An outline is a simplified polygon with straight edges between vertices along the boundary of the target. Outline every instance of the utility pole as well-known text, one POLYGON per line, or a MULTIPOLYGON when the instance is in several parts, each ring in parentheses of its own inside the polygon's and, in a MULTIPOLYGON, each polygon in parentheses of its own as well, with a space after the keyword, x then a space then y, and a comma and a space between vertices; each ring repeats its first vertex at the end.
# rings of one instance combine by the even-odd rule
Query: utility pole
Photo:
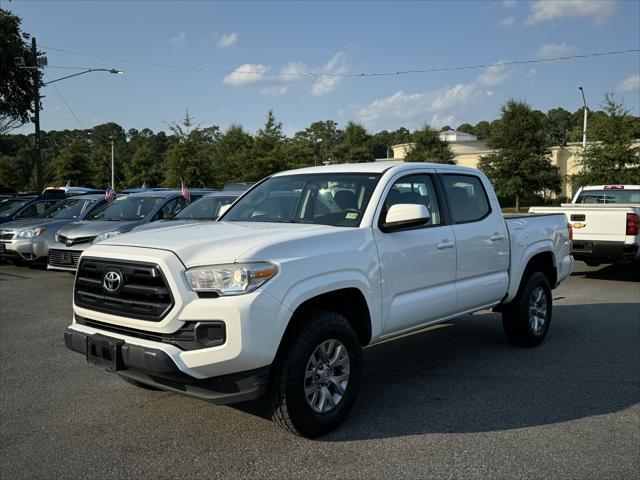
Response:
POLYGON ((582 142, 583 150, 585 150, 587 145, 587 106, 585 97, 583 87, 579 87, 580 92, 581 90, 583 100, 584 110, 583 132, 583 140, 582 142))
POLYGON ((115 189, 115 183, 114 154, 114 140, 112 136, 111 138, 111 187, 114 191, 115 189))
POLYGON ((40 83, 38 63, 37 53, 36 38, 32 36, 33 79, 34 87, 34 113, 35 135, 36 165, 36 182, 38 190, 43 189, 42 168, 42 149, 41 142, 40 119, 40 96, 39 92, 40 88, 40 83))

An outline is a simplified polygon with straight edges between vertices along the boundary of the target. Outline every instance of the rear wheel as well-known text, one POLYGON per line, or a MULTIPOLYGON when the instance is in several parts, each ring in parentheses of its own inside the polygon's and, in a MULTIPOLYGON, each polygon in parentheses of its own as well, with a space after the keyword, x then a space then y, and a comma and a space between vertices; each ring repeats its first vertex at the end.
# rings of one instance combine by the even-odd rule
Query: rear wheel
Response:
POLYGON ((356 398, 362 370, 362 350, 356 334, 345 317, 334 312, 326 311, 313 311, 304 314, 303 326, 293 333, 285 344, 274 366, 267 402, 267 406, 272 419, 283 428, 295 434, 310 438, 325 434, 339 426, 346 417, 356 398))
POLYGON ((540 272, 535 272, 528 277, 523 284, 516 298, 509 304, 504 307, 502 314, 503 325, 506 337, 512 344, 527 347, 537 346, 543 341, 547 334, 550 325, 552 313, 552 299, 551 290, 546 276, 540 272))

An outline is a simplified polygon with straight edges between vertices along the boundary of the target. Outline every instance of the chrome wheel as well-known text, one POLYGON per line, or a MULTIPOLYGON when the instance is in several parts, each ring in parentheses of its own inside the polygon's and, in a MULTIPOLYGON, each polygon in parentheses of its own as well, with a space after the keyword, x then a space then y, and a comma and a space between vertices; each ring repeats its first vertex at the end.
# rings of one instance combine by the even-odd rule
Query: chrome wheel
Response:
POLYGON ((532 291, 529 301, 528 320, 530 329, 533 333, 538 334, 543 331, 547 316, 548 301, 546 292, 543 287, 539 286, 532 291))
POLYGON ((305 370, 304 389, 307 403, 316 413, 326 413, 334 409, 342 400, 348 385, 350 373, 350 359, 348 350, 343 343, 335 339, 329 339, 318 345, 310 357, 305 370))

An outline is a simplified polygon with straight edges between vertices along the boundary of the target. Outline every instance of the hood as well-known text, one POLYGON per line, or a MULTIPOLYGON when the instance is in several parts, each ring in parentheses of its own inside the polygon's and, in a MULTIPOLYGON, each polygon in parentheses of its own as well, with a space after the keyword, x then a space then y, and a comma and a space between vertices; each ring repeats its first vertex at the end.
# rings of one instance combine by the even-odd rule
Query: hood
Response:
POLYGON ((192 223, 180 226, 158 229, 151 235, 145 231, 135 231, 123 236, 101 242, 100 246, 130 246, 163 249, 173 251, 187 267, 200 265, 230 263, 248 260, 255 261, 266 260, 262 258, 251 258, 251 252, 261 251, 267 246, 286 243, 302 239, 309 242, 312 237, 321 236, 342 230, 356 230, 321 225, 249 222, 208 222, 206 223, 192 223))
POLYGON ((0 229, 22 230, 25 229, 38 227, 42 226, 46 226, 54 222, 54 219, 44 218, 30 218, 26 219, 16 220, 9 222, 3 223, 0 227, 0 229))
POLYGON ((187 219, 182 220, 160 220, 137 226, 132 229, 132 232, 137 232, 150 230, 154 230, 160 228, 169 228, 181 226, 188 224, 200 223, 204 221, 199 220, 187 219))
POLYGON ((105 232, 114 231, 128 232, 132 228, 140 223, 140 221, 107 221, 94 220, 90 221, 75 221, 68 224, 61 228, 58 232, 59 234, 72 239, 83 237, 93 237, 105 232))

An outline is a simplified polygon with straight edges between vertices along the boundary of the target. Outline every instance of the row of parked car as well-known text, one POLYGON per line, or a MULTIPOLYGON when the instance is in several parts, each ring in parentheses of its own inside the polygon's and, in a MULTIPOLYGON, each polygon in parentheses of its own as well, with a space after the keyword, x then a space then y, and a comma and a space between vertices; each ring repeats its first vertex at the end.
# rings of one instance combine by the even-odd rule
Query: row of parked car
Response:
POLYGON ((165 189, 127 189, 110 201, 104 192, 82 188, 48 189, 40 194, 16 196, 0 201, 0 256, 14 264, 24 266, 46 262, 49 269, 75 272, 81 253, 92 244, 135 230, 147 230, 193 222, 215 221, 225 206, 231 204, 250 185, 246 184, 231 184, 221 190, 201 189, 191 190, 187 196, 181 190, 165 189))

